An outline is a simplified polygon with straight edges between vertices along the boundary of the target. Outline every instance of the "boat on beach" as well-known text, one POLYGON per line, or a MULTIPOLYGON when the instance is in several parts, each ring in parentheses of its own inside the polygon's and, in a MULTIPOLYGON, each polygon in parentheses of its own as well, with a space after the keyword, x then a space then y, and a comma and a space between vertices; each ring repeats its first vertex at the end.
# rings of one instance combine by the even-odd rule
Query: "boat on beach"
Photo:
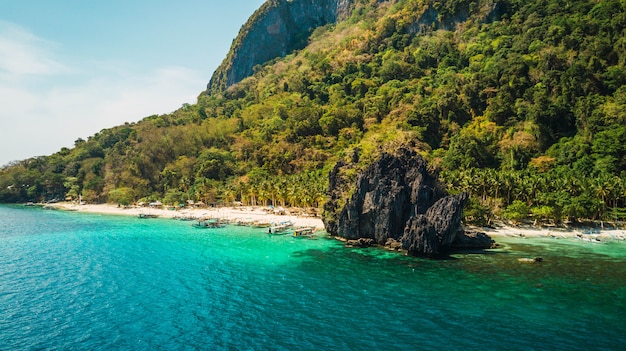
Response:
POLYGON ((193 224, 192 227, 200 229, 217 228, 222 228, 226 226, 219 221, 220 220, 214 219, 209 219, 207 220, 201 220, 196 223, 193 224))
POLYGON ((246 226, 251 227, 249 226, 254 226, 255 221, 254 220, 250 218, 245 218, 247 219, 238 219, 234 221, 234 224, 237 226, 246 226))
POLYGON ((158 215, 154 214, 144 213, 140 213, 138 216, 139 218, 144 219, 158 218, 158 215))
POLYGON ((256 220, 258 221, 254 221, 251 226, 253 227, 260 228, 266 228, 271 226, 271 223, 263 220, 256 220))
POLYGON ((177 216, 172 219, 174 219, 182 221, 197 221, 198 219, 198 217, 190 215, 184 215, 182 216, 177 216))

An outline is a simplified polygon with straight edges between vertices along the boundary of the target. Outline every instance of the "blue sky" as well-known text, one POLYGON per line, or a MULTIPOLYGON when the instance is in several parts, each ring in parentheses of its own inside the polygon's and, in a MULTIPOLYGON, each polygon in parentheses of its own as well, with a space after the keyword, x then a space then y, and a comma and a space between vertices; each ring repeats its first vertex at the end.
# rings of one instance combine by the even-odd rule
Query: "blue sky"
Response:
POLYGON ((0 0, 0 166, 12 161, 53 153, 64 147, 71 147, 76 139, 89 137, 102 129, 139 120, 146 116, 172 112, 185 103, 195 103, 197 96, 206 86, 213 72, 222 61, 240 28, 264 0, 219 1, 215 0, 113 0, 101 1, 67 0, 0 0))

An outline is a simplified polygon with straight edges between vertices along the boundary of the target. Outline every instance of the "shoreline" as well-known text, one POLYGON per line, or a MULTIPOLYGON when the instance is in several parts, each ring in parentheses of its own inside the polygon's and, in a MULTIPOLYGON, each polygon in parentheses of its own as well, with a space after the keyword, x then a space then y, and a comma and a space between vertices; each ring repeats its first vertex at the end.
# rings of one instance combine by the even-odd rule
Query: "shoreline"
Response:
MULTIPOLYGON (((56 209, 96 214, 134 216, 147 215, 163 218, 174 219, 184 217, 192 217, 196 219, 222 219, 233 223, 239 221, 251 223, 261 223, 265 224, 278 223, 289 221, 293 222, 296 227, 312 227, 318 230, 325 230, 321 217, 304 216, 300 213, 293 213, 295 209, 287 208, 279 208, 285 214, 271 213, 269 207, 255 206, 222 207, 214 208, 185 208, 177 210, 171 210, 162 208, 140 207, 121 207, 110 204, 76 204, 65 202, 61 202, 50 206, 56 209)), ((519 238, 573 239, 591 242, 620 241, 626 241, 626 229, 569 228, 555 227, 531 227, 527 226, 517 227, 501 223, 492 228, 471 226, 466 226, 464 230, 472 232, 482 232, 495 239, 508 237, 519 238)))
POLYGON ((138 217, 142 215, 155 216, 159 218, 175 219, 185 217, 193 218, 198 220, 207 219, 222 219, 231 222, 244 221, 244 222, 273 223, 279 223, 289 221, 293 222, 296 227, 313 227, 317 230, 325 230, 321 217, 305 216, 298 214, 292 214, 289 209, 282 210, 286 214, 272 213, 268 212, 269 207, 251 206, 210 208, 185 208, 178 210, 171 210, 162 208, 140 207, 120 207, 110 204, 75 204, 62 202, 52 205, 53 208, 61 210, 96 214, 134 216, 138 217))
POLYGON ((478 231, 483 232, 495 239, 499 237, 534 238, 561 239, 576 239, 591 242, 618 241, 626 241, 626 229, 601 229, 580 227, 580 228, 544 227, 516 227, 504 224, 500 224, 492 228, 467 226, 465 230, 472 231, 478 231))

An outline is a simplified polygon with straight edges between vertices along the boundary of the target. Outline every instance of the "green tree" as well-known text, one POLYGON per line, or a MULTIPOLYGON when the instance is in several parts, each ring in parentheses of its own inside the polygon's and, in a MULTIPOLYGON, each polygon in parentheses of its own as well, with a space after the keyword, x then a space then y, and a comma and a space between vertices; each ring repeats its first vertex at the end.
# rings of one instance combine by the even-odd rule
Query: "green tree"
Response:
POLYGON ((110 191, 109 190, 108 199, 109 202, 117 203, 118 205, 127 206, 133 203, 136 195, 134 189, 127 187, 123 187, 121 188, 114 189, 110 191))
POLYGON ((519 200, 515 200, 510 205, 506 207, 502 214, 504 218, 511 220, 515 222, 520 222, 528 218, 529 214, 530 214, 530 210, 528 206, 525 202, 519 200))

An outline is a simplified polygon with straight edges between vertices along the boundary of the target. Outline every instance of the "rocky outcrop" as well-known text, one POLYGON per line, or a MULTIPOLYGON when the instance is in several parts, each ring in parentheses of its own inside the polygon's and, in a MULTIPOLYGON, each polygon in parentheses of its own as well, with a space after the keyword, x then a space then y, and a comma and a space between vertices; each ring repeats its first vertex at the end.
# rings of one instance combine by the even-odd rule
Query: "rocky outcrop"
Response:
POLYGON ((464 193, 456 196, 447 196, 440 199, 427 209, 426 215, 418 215, 410 219, 407 223, 404 229, 404 233, 401 239, 404 248, 410 255, 419 256, 434 257, 438 255, 442 248, 450 248, 456 240, 458 236, 463 236, 461 228, 462 212, 463 207, 467 199, 467 195, 464 193))
POLYGON ((372 239, 364 238, 361 238, 353 240, 347 240, 346 242, 346 246, 348 247, 363 248, 369 247, 375 244, 374 240, 372 239))
MULTIPOLYGON (((287 55, 306 46, 311 33, 318 27, 347 18, 352 10, 360 2, 353 0, 268 0, 255 12, 241 29, 227 56, 214 73, 207 87, 207 93, 218 93, 252 75, 254 67, 287 55)), ((468 1, 442 7, 441 3, 436 1, 427 1, 422 4, 424 10, 414 23, 410 24, 407 34, 416 35, 431 28, 454 30, 457 24, 464 22, 473 14, 468 1)), ((490 22, 500 18, 505 8, 500 1, 491 0, 473 10, 478 12, 477 19, 483 22, 490 22)), ((381 4, 389 0, 376 0, 381 4)))
POLYGON ((347 239, 352 242, 367 239, 378 245, 384 245, 395 250, 400 246, 410 255, 430 257, 436 257, 450 248, 459 248, 466 244, 486 248, 491 247, 491 243, 481 242, 465 238, 461 223, 463 206, 467 200, 467 194, 451 196, 446 194, 438 180, 436 175, 428 171, 427 165, 423 158, 413 151, 403 147, 394 154, 385 153, 375 162, 359 175, 351 196, 344 200, 341 195, 347 192, 341 170, 349 166, 344 162, 339 163, 329 175, 329 200, 325 206, 324 223, 329 234, 347 239))
POLYGON ((404 234, 401 238, 402 247, 406 250, 409 255, 418 256, 435 257, 440 251, 441 244, 434 227, 424 215, 418 215, 412 218, 406 223, 404 234))
POLYGON ((467 231, 457 235, 456 240, 451 244, 451 248, 456 249, 476 249, 495 248, 497 245, 495 241, 490 237, 486 234, 482 232, 471 232, 467 231))
POLYGON ((234 42, 227 57, 213 75, 207 87, 209 92, 221 91, 251 75, 254 67, 278 57, 283 57, 296 50, 304 48, 312 31, 316 28, 336 21, 348 14, 353 0, 269 0, 261 6, 242 28, 234 42))

